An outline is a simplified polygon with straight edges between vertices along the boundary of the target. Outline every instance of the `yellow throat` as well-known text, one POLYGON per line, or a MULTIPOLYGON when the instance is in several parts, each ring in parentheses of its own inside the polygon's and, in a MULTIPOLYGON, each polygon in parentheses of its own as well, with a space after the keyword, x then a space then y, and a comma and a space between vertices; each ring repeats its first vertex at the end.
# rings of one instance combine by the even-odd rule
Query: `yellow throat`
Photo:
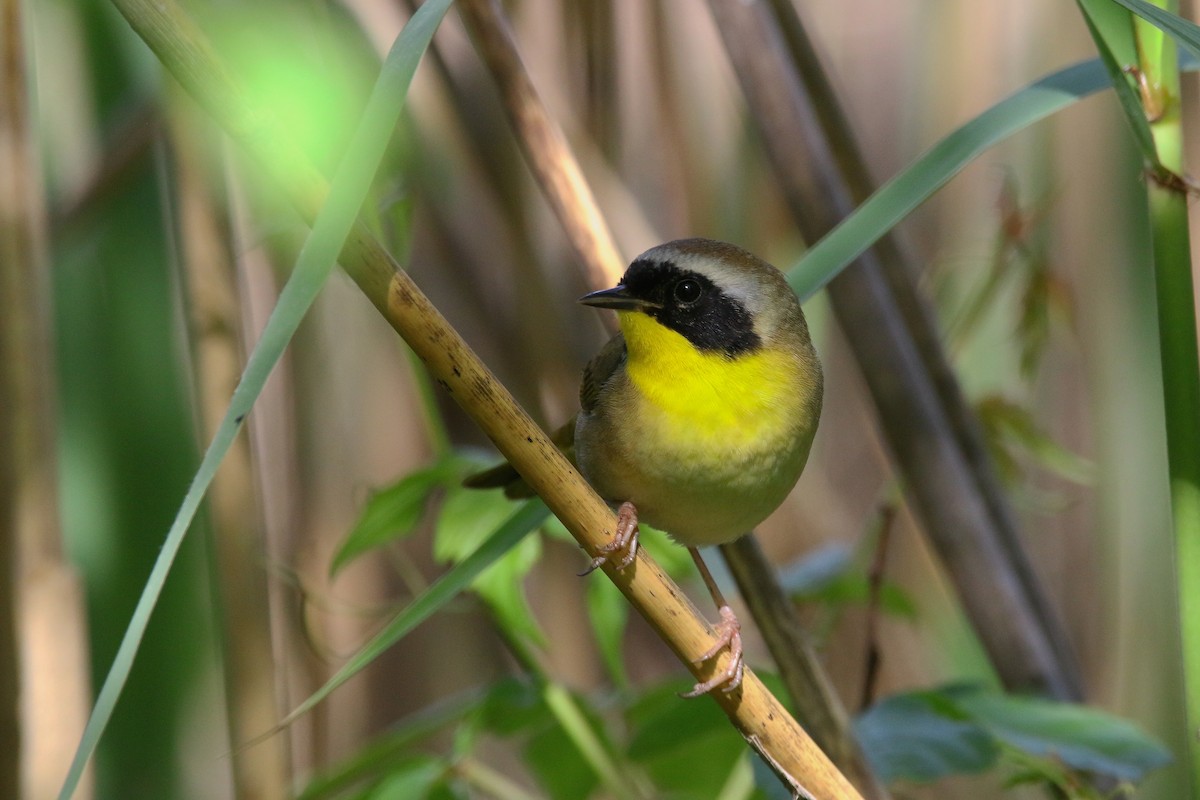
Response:
POLYGON ((767 347, 731 358, 723 353, 699 350, 681 334, 662 325, 644 313, 625 311, 618 314, 628 353, 626 369, 631 381, 649 403, 658 408, 665 417, 699 438, 709 435, 747 437, 777 434, 790 427, 787 422, 802 409, 806 393, 798 390, 798 364, 796 359, 780 349, 767 347))

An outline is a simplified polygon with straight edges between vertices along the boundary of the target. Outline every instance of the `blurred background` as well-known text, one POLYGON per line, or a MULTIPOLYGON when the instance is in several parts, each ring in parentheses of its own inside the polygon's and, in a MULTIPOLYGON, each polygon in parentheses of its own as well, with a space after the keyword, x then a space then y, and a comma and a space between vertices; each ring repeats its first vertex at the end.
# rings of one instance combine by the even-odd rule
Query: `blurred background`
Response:
MULTIPOLYGON (((62 722, 40 724, 36 798, 55 793, 77 739, 84 701, 104 677, 158 549, 238 374, 307 230, 298 217, 189 100, 109 3, 98 0, 45 0, 22 4, 39 190, 29 193, 31 214, 43 212, 51 342, 39 367, 53 392, 46 408, 66 569, 48 583, 37 565, 57 563, 53 543, 26 546, 22 656, 48 659, 46 710, 61 708, 62 722), (75 585, 82 612, 66 612, 75 585)), ((966 393, 981 412, 1036 568, 1068 629, 1083 668, 1089 703, 1132 720, 1179 752, 1183 733, 1158 353, 1140 163, 1110 91, 1080 103, 989 151, 901 225, 966 393)), ((426 403, 427 383, 397 337, 344 274, 334 273, 249 420, 245 449, 234 455, 171 577, 91 774, 96 798, 235 797, 230 714, 269 723, 310 695, 363 642, 446 567, 431 556, 432 519, 403 542, 364 554, 331 579, 329 563, 373 492, 430 463, 437 447, 427 412, 434 407, 455 445, 487 448, 487 441, 443 393, 426 403), (223 520, 243 533, 223 545, 212 531, 223 520)), ((686 0, 524 0, 506 5, 535 85, 567 133, 627 260, 660 241, 692 235, 730 240, 787 269, 804 252, 705 6, 686 0)), ((575 413, 579 370, 606 338, 600 318, 573 301, 589 289, 556 221, 530 178, 487 78, 453 9, 419 70, 405 117, 367 210, 401 263, 537 420, 554 428, 575 413)), ((801 609, 840 693, 852 712, 861 708, 869 615, 878 614, 879 695, 952 681, 995 680, 938 562, 906 509, 859 372, 820 294, 805 305, 827 375, 825 410, 809 467, 789 501, 758 531, 767 554, 787 574, 807 566, 801 609), (874 558, 882 507, 899 504, 884 556, 890 603, 868 610, 863 577, 874 558)), ((877 180, 887 179, 948 132, 1043 74, 1095 55, 1073 3, 867 0, 799 5, 877 180)), ((330 171, 354 126, 383 56, 411 10, 403 0, 273 0, 251 4, 193 2, 188 7, 259 96, 277 102, 316 160, 330 171)), ((521 671, 485 609, 463 596, 269 744, 254 746, 296 786, 363 750, 379 732, 434 703, 521 671)), ((581 693, 602 692, 612 681, 589 624, 580 552, 551 536, 524 586, 546 640, 541 665, 553 680, 581 693)), ((660 640, 634 618, 624 638, 623 662, 634 687, 684 675, 660 640)), ((904 788, 899 796, 929 798, 1017 796, 996 772, 904 788)), ((478 759, 540 797, 506 739, 481 744, 478 759)), ((1140 798, 1184 797, 1179 759, 1147 780, 1140 798)), ((769 661, 754 632, 747 631, 750 664, 769 661)), ((452 731, 430 737, 431 750, 454 746, 452 731)), ((685 585, 699 602, 704 589, 689 576, 685 585)))

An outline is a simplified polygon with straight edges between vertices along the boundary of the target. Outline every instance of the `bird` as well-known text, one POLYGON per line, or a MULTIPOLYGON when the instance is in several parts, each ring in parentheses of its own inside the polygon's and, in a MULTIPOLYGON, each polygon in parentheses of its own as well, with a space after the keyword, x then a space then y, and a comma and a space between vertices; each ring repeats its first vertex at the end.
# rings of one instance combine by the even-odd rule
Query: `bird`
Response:
MULTIPOLYGON (((618 510, 616 533, 581 575, 611 561, 622 570, 636 560, 639 522, 663 530, 675 541, 687 547, 718 609, 717 642, 695 662, 707 662, 728 647, 730 656, 724 669, 682 696, 693 697, 718 689, 732 693, 741 683, 744 667, 739 623, 696 548, 731 542, 750 532, 781 504, 796 484, 806 464, 819 421, 823 398, 823 372, 800 303, 778 268, 734 244, 691 237, 655 246, 633 260, 616 286, 581 296, 580 304, 616 312, 620 329, 582 371, 579 414, 551 436, 603 499, 618 510)), ((476 488, 503 486, 511 497, 532 493, 511 466, 504 464, 469 477, 465 484, 476 488)))

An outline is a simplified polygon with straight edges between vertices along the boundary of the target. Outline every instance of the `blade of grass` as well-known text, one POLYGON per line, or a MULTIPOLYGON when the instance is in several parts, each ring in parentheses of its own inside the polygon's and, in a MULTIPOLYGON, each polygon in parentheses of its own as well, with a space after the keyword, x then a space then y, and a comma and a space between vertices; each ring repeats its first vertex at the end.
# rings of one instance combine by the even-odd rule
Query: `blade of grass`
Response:
POLYGON ((275 730, 284 727, 309 711, 386 650, 464 590, 487 567, 544 522, 549 515, 549 509, 539 500, 530 500, 521 505, 475 552, 452 568, 388 623, 388 625, 359 650, 334 676, 282 720, 275 730))
POLYGON ((1200 26, 1182 18, 1177 15, 1143 0, 1112 0, 1171 36, 1191 52, 1195 57, 1200 58, 1200 26))
MULTIPOLYGON (((902 171, 880 187, 856 211, 809 249, 788 272, 789 283, 802 301, 816 294, 848 265, 982 153, 1006 138, 1098 91, 1113 86, 1102 60, 1094 59, 1067 67, 1050 74, 1006 98, 950 133, 902 171)), ((1200 70, 1200 63, 1189 57, 1181 65, 1186 72, 1200 70)))
POLYGON ((389 52, 358 127, 333 180, 326 201, 299 256, 295 269, 281 293, 280 299, 250 357, 223 420, 205 454, 143 590, 117 654, 102 687, 59 795, 61 800, 71 797, 119 699, 148 623, 175 558, 209 485, 270 373, 335 264, 358 213, 400 113, 413 73, 437 26, 452 0, 430 0, 414 15, 389 52))
POLYGON ((1100 60, 1089 60, 1052 73, 1004 99, 946 136, 901 172, 881 186, 852 214, 808 250, 798 263, 788 271, 789 284, 801 299, 807 299, 821 289, 855 259, 983 152, 1013 134, 1110 85, 1107 75, 1100 60))

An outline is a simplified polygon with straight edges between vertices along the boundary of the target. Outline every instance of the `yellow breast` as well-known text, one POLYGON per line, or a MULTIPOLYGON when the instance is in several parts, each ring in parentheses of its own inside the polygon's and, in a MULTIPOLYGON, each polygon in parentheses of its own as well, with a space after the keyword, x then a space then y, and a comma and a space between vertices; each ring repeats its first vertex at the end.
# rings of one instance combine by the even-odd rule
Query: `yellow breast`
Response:
POLYGON ((669 426, 672 439, 680 446, 686 442, 709 443, 714 439, 722 439, 728 447, 738 447, 787 435, 795 428, 796 416, 802 414, 807 400, 797 355, 772 347, 731 359, 721 353, 699 351, 681 335, 641 313, 622 312, 619 316, 629 355, 626 366, 629 378, 648 404, 660 412, 661 423, 669 426))
POLYGON ((733 358, 698 350, 679 334, 641 313, 621 312, 620 319, 627 350, 624 376, 614 377, 609 394, 589 412, 578 415, 575 444, 579 467, 603 496, 612 502, 633 501, 645 523, 664 529, 685 544, 700 546, 730 541, 759 523, 784 500, 804 468, 819 413, 820 374, 806 341, 791 349, 770 346, 733 358))

